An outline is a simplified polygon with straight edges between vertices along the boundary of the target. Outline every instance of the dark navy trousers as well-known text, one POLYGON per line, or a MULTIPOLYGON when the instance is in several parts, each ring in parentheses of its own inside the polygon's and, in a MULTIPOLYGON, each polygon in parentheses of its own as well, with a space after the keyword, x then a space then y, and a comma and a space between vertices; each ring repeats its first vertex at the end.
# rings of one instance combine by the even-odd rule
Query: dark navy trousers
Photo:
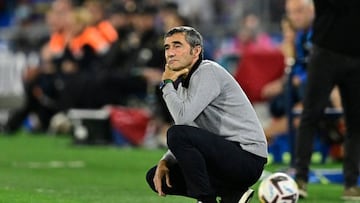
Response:
POLYGON ((346 122, 346 133, 344 146, 345 150, 343 165, 345 183, 345 187, 349 187, 356 186, 359 174, 360 154, 360 58, 356 57, 351 57, 335 53, 329 50, 314 46, 312 55, 309 62, 308 73, 308 80, 304 100, 304 109, 301 118, 301 120, 296 139, 296 154, 295 165, 297 173, 295 178, 306 180, 308 179, 310 161, 313 148, 313 143, 318 124, 323 116, 325 107, 328 104, 330 92, 336 84, 339 88, 346 122))
MULTIPOLYGON (((177 159, 177 163, 169 166, 170 176, 170 180, 172 188, 167 187, 164 179, 162 183, 164 194, 185 196, 200 199, 207 196, 222 197, 222 202, 227 203, 237 202, 244 192, 259 179, 267 160, 244 150, 240 147, 239 143, 228 141, 224 137, 199 128, 182 125, 175 125, 168 130, 167 139, 168 147, 177 159)), ((156 193, 153 181, 156 165, 147 172, 147 182, 156 193)))

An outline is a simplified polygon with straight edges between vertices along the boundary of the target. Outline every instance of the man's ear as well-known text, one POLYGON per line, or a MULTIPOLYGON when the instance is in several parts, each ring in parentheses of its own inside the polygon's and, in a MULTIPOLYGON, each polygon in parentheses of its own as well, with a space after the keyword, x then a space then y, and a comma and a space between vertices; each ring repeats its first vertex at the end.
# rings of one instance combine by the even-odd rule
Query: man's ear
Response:
POLYGON ((194 55, 195 55, 199 56, 202 50, 202 47, 200 46, 195 46, 193 50, 194 50, 194 55))

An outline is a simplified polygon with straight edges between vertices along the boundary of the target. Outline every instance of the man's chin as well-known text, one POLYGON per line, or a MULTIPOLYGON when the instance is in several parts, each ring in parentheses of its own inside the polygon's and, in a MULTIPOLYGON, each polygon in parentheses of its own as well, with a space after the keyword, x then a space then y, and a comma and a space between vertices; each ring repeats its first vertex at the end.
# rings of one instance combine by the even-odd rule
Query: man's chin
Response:
POLYGON ((173 71, 179 71, 183 69, 185 68, 183 67, 171 67, 170 65, 170 69, 173 71))

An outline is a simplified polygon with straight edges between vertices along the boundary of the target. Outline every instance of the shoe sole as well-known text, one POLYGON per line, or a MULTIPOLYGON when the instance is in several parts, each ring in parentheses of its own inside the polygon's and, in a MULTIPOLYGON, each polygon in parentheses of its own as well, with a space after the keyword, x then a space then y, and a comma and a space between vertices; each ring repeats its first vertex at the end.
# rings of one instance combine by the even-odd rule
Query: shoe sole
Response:
POLYGON ((251 200, 254 194, 254 190, 253 190, 249 188, 242 196, 238 203, 249 203, 251 200))
POLYGON ((308 196, 307 192, 303 190, 299 190, 299 197, 303 199, 307 198, 308 196))

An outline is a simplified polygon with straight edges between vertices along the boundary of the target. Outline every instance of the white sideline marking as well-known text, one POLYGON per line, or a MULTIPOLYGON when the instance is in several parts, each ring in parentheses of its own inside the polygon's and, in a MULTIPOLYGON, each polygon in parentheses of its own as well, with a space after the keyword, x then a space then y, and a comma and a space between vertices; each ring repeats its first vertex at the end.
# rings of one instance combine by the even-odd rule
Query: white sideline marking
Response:
POLYGON ((38 188, 36 188, 35 191, 39 193, 53 193, 56 192, 52 189, 38 188))
POLYGON ((37 162, 33 161, 27 162, 14 162, 12 163, 13 167, 20 168, 42 169, 47 168, 82 168, 86 166, 85 162, 83 161, 75 160, 77 161, 62 161, 52 160, 54 161, 42 162, 37 162))

